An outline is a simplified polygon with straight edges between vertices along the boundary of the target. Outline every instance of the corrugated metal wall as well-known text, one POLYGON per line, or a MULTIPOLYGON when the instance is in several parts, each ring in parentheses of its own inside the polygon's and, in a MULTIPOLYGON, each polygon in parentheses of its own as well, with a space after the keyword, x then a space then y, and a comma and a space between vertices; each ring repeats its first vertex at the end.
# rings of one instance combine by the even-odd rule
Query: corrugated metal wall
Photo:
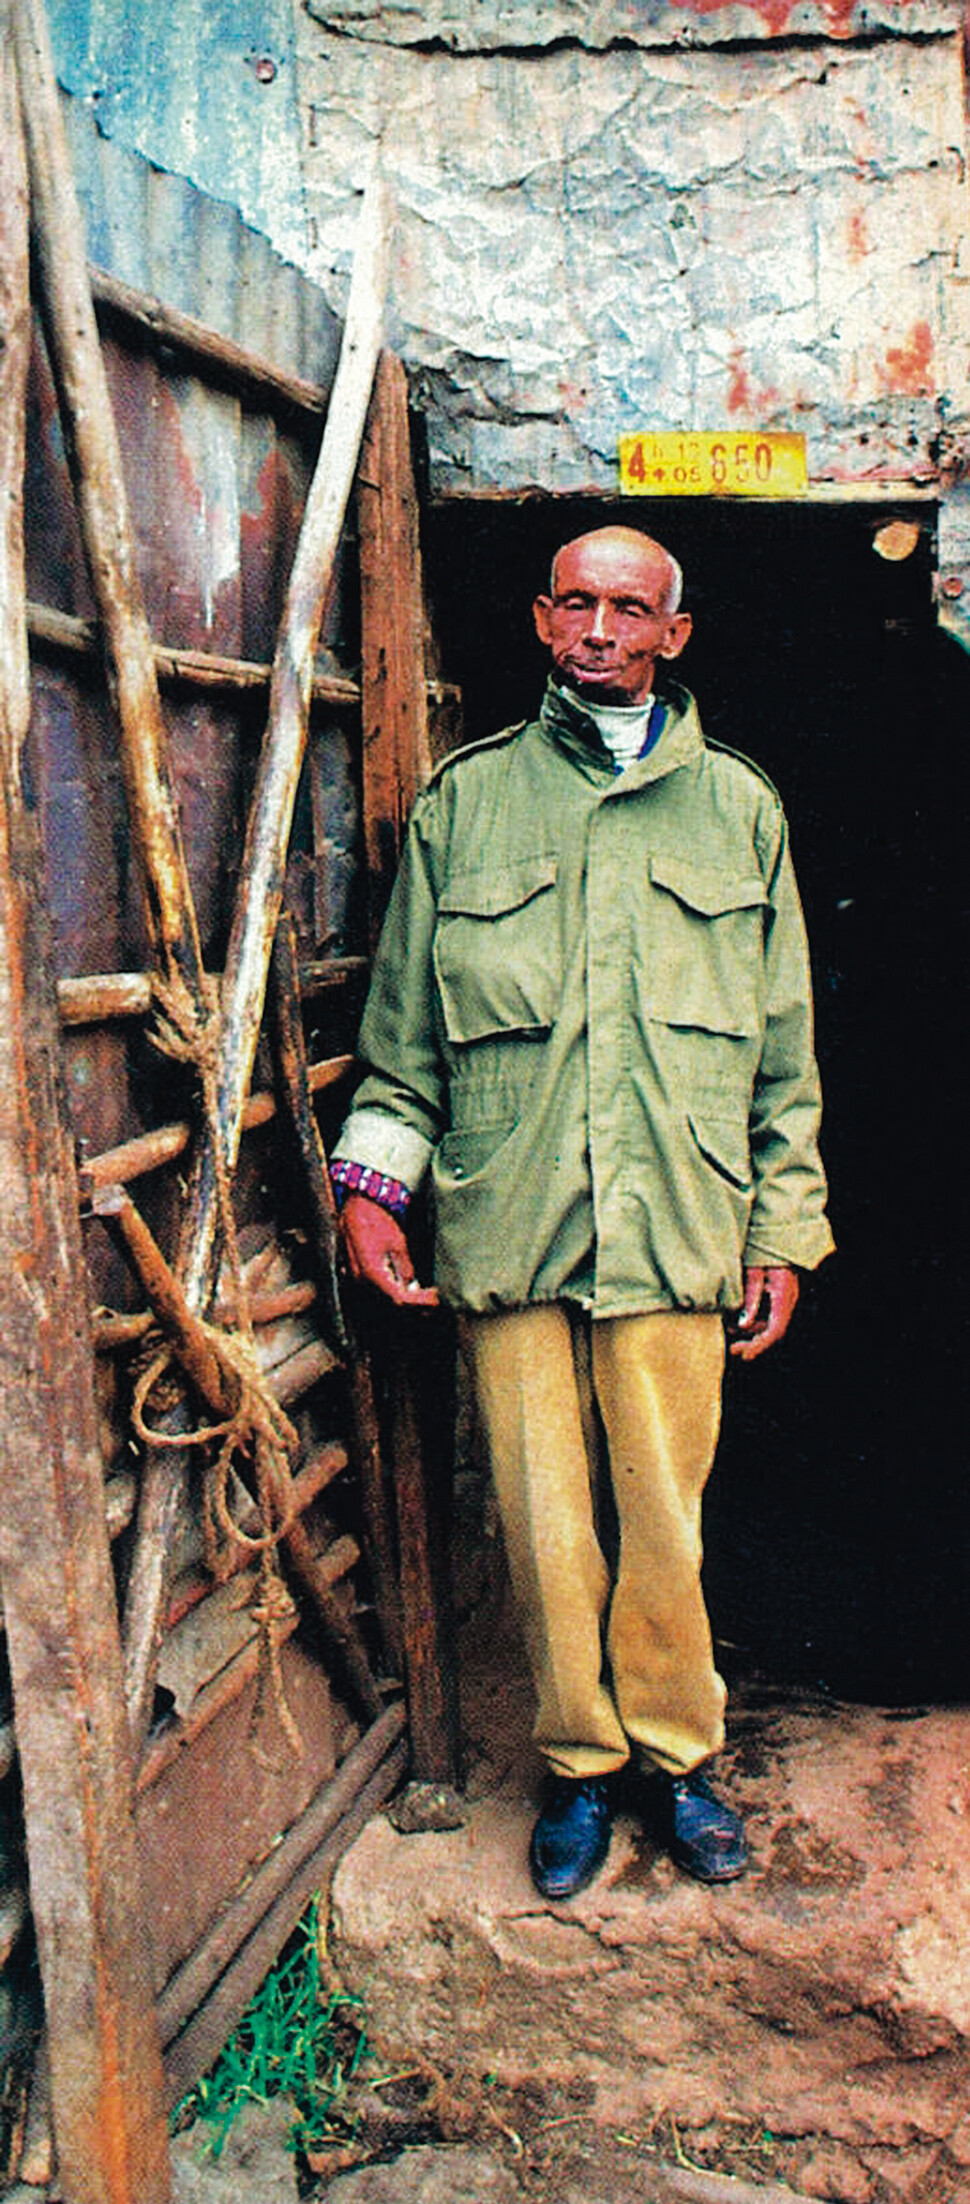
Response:
MULTIPOLYGON (((270 658, 320 423, 279 418, 160 362, 155 350, 133 351, 108 334, 104 342, 154 640, 261 662, 270 658)), ((93 260, 286 368, 326 387, 332 378, 339 331, 322 297, 235 214, 100 136, 90 111, 67 102, 72 148, 93 260)), ((50 892, 61 976, 142 967, 146 954, 137 884, 133 881, 115 734, 96 698, 46 655, 37 657, 34 688, 34 768, 50 866, 50 892)), ((265 714, 265 694, 247 703, 173 690, 165 701, 205 956, 220 964, 241 840, 247 779, 265 714)), ((33 369, 26 529, 29 598, 65 612, 90 617, 93 607, 46 355, 38 342, 33 369)), ((294 851, 293 888, 311 948, 340 954, 355 946, 348 900, 357 834, 357 798, 346 715, 318 730, 332 858, 324 922, 310 882, 306 816, 294 851)), ((68 1038, 68 1072, 79 1133, 95 1149, 142 1130, 151 1090, 99 1076, 104 1059, 124 1050, 117 1033, 84 1031, 68 1038)), ((341 569, 324 639, 333 665, 355 666, 359 647, 355 573, 341 569)))
MULTIPOLYGON (((276 366, 328 386, 336 360, 340 329, 331 308, 292 258, 282 256, 282 244, 271 244, 269 225, 255 226, 241 217, 225 137, 213 124, 210 156, 214 188, 197 190, 173 157, 170 170, 162 160, 163 132, 152 142, 152 158, 138 158, 93 98, 71 97, 61 102, 79 194, 83 208, 91 260, 129 283, 144 288, 274 362, 276 366)), ((277 151, 275 138, 263 139, 261 128, 242 140, 242 156, 257 166, 264 150, 277 151)))
MULTIPOLYGON (((342 1773, 341 1800, 326 1824, 331 1845, 368 1783, 382 1796, 400 1772, 402 1746, 370 1739, 385 1644, 374 1611, 345 1373, 314 1299, 319 1280, 299 1177, 287 1141, 276 1126, 246 1137, 235 1191, 242 1257, 268 1306, 256 1318, 259 1361, 296 1427, 307 1568, 281 1642, 282 1678, 305 1750, 297 1756, 269 1708, 271 1736, 252 1757, 247 1725, 261 1698, 252 1565, 216 1587, 206 1567, 198 1499, 170 1557, 165 1636, 150 1739, 138 1773, 137 1820, 153 1925, 155 1981, 175 2092, 211 2057, 312 1887, 319 1836, 295 1839, 295 1884, 277 1874, 267 1930, 254 1901, 260 1861, 342 1773), (249 1908, 225 1982, 241 1966, 243 1985, 212 2020, 179 1971, 245 1881, 249 1908), (325 1625, 329 1599, 362 1649, 368 1691, 348 1687, 325 1625), (363 1736, 369 1757, 361 1783, 343 1763, 363 1736)), ((74 101, 67 114, 92 260, 316 387, 317 410, 302 408, 258 381, 242 392, 218 366, 203 375, 178 346, 147 338, 117 310, 103 315, 102 339, 148 618, 155 645, 264 665, 271 659, 341 333, 322 297, 237 216, 99 134, 92 110, 74 101)), ((32 720, 24 767, 41 828, 57 979, 143 972, 150 962, 114 716, 106 692, 92 599, 51 370, 37 323, 29 387, 25 535, 32 638, 32 720)), ((315 702, 286 883, 302 956, 324 991, 309 1005, 309 1055, 327 1058, 336 1114, 359 1004, 359 974, 333 962, 367 949, 361 834, 360 681, 348 678, 315 702)), ((163 708, 205 963, 215 973, 223 962, 254 772, 266 720, 268 682, 249 687, 230 673, 211 686, 185 673, 163 679, 163 708)), ((144 1016, 99 1011, 63 1032, 72 1123, 87 1160, 196 1114, 195 1082, 151 1046, 144 1016)), ((20 2059, 36 2014, 24 1895, 15 1746, 0 1638, 0 2068, 20 2059)), ((123 1595, 136 1490, 129 1412, 139 1344, 96 1327, 98 1388, 109 1522, 123 1595)), ((318 663, 329 675, 360 673, 360 586, 353 518, 345 528, 318 663)), ((101 1223, 84 1227, 93 1301, 101 1313, 138 1311, 143 1290, 101 1223)), ((183 1191, 178 1169, 140 1158, 136 1202, 172 1259, 183 1191)), ((264 1039, 253 1085, 272 1090, 274 1073, 264 1039)), ((110 1155, 110 1175, 129 1180, 131 1160, 110 1155)), ((405 1717, 388 1709, 397 1739, 405 1717)))
POLYGON ((118 0, 49 0, 48 12, 60 81, 96 118, 104 136, 124 149, 145 154, 156 167, 190 179, 211 197, 235 207, 289 259, 303 261, 306 247, 295 71, 292 0, 174 0, 165 9, 118 0))

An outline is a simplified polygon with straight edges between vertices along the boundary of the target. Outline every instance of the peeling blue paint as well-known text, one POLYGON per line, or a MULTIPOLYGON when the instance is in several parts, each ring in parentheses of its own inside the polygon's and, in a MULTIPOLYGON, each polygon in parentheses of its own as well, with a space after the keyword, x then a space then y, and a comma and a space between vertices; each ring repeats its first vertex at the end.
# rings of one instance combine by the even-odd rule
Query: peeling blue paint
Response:
POLYGON ((177 0, 171 6, 132 6, 125 0, 47 0, 57 73, 64 88, 90 105, 104 136, 146 156, 158 167, 186 177, 211 196, 237 206, 245 220, 271 238, 278 250, 298 264, 306 260, 306 244, 292 8, 289 0, 177 0))
POLYGON ((66 98, 63 109, 78 193, 83 211, 89 259, 127 283, 150 292, 284 369, 328 387, 336 366, 340 324, 318 288, 309 283, 297 266, 280 258, 263 233, 245 224, 234 206, 203 193, 178 174, 168 174, 131 151, 124 142, 102 136, 99 118, 87 99, 66 98))

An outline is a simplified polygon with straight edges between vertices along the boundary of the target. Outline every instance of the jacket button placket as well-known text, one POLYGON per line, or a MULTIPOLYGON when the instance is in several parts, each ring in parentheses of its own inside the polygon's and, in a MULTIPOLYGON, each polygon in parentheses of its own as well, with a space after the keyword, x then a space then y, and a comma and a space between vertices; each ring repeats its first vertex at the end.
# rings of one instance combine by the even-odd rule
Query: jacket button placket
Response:
POLYGON ((618 807, 605 797, 592 813, 588 833, 586 878, 589 1143, 596 1236, 595 1302, 609 1302, 615 1281, 611 1277, 610 1246, 622 1238, 617 1211, 622 1200, 624 1091, 628 1060, 627 1033, 630 955, 630 889, 619 860, 623 837, 618 807))

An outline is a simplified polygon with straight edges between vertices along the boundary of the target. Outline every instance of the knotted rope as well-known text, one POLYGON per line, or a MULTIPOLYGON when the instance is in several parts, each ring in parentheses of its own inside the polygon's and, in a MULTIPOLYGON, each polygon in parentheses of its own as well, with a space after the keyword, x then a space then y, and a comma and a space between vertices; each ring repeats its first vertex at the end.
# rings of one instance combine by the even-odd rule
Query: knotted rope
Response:
POLYGON ((258 1557, 260 1579, 250 1608, 258 1630, 259 1666, 250 1728, 253 1743, 269 1701, 293 1750, 302 1755, 304 1745, 286 1700, 280 1661, 282 1633, 296 1609, 279 1573, 278 1548, 296 1515, 289 1461, 299 1446, 298 1434, 268 1386, 259 1364, 233 1208, 230 1172, 219 1123, 218 1086, 221 1057, 221 1020, 217 984, 206 974, 203 1004, 198 1004, 180 974, 152 976, 153 1020, 148 1039, 163 1055, 197 1070, 213 1156, 219 1226, 233 1293, 235 1330, 230 1332, 204 1318, 196 1318, 218 1367, 228 1414, 187 1434, 164 1432, 147 1420, 148 1400, 178 1364, 177 1348, 169 1342, 155 1352, 136 1380, 130 1420, 138 1437, 147 1447, 199 1447, 209 1450, 202 1486, 202 1517, 206 1564, 219 1583, 231 1576, 241 1552, 258 1557), (231 1470, 239 1456, 249 1457, 260 1530, 248 1532, 232 1513, 229 1495, 231 1470))

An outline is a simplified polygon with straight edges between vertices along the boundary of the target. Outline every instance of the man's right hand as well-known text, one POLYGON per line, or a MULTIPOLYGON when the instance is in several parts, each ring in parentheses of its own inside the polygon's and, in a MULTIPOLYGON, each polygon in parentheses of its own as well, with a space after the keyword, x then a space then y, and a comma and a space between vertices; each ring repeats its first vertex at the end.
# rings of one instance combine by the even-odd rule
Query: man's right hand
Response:
POLYGON ((394 1216, 380 1204, 363 1195, 351 1193, 343 1206, 340 1220, 350 1271, 354 1278, 372 1285, 399 1307, 433 1308, 439 1306, 439 1294, 434 1286, 422 1286, 416 1277, 403 1229, 394 1216))

